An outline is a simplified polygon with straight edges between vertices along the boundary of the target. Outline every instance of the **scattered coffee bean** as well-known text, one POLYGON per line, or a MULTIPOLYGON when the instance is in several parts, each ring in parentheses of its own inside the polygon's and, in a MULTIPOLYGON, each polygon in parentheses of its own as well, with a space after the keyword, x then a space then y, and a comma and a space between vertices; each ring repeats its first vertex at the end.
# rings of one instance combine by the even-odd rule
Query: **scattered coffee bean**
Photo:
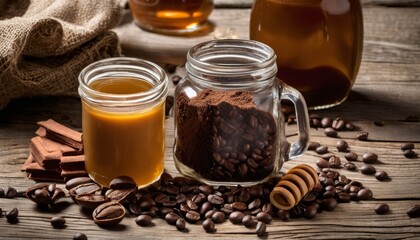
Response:
POLYGON ((257 220, 263 222, 267 224, 271 223, 272 219, 272 217, 269 213, 265 212, 261 212, 256 215, 257 220))
POLYGON ((87 236, 83 233, 77 233, 73 236, 73 240, 88 240, 87 236))
POLYGON ((373 194, 371 190, 367 188, 365 188, 361 189, 361 190, 357 192, 357 196, 358 200, 368 200, 372 198, 373 196, 373 194))
POLYGON ((321 125, 323 128, 332 127, 333 119, 328 117, 325 117, 321 119, 321 125))
POLYGON ((171 212, 165 215, 165 220, 168 224, 172 225, 176 225, 176 221, 180 218, 179 215, 175 214, 177 213, 171 212))
POLYGON ((337 131, 334 128, 328 127, 324 129, 324 133, 326 136, 334 138, 338 136, 338 135, 337 131))
POLYGON ((214 205, 220 205, 224 203, 224 199, 220 196, 213 194, 209 194, 207 198, 210 203, 214 205))
POLYGON ((13 222, 17 221, 18 216, 19 212, 17 208, 13 208, 13 209, 7 212, 6 213, 5 215, 7 219, 9 222, 13 222))
POLYGON ((229 220, 234 224, 241 224, 244 217, 245 216, 243 212, 237 211, 232 212, 229 216, 229 220))
POLYGON ((65 226, 66 221, 64 217, 58 216, 60 217, 52 217, 50 221, 51 225, 55 228, 60 229, 60 228, 64 228, 65 226))
POLYGON ((256 232, 258 237, 262 237, 266 235, 266 223, 262 222, 263 221, 258 221, 256 228, 256 232))
POLYGON ((137 187, 135 180, 128 176, 119 176, 119 177, 112 179, 109 185, 109 188, 112 189, 132 189, 137 187))
POLYGON ((218 211, 213 214, 211 219, 212 219, 214 223, 221 223, 225 221, 225 214, 223 212, 219 211, 218 211))
POLYGON ((363 174, 367 175, 371 175, 376 173, 376 171, 375 167, 371 166, 373 165, 367 164, 365 164, 360 167, 360 172, 363 174))
POLYGON ((354 163, 348 162, 344 164, 344 166, 347 170, 351 171, 355 171, 357 167, 354 163))
POLYGON ((177 230, 182 231, 186 228, 186 223, 184 219, 180 218, 176 221, 176 225, 175 223, 177 230))
POLYGON ((100 205, 93 211, 92 216, 95 223, 99 225, 110 226, 115 225, 121 222, 126 212, 125 209, 122 205, 115 201, 111 201, 100 205))
POLYGON ((355 126, 353 123, 347 121, 345 125, 345 129, 349 131, 354 131, 356 127, 355 126))
POLYGON ((331 167, 331 163, 328 161, 321 158, 317 160, 316 163, 317 166, 322 169, 325 168, 329 168, 331 167))
POLYGON ((407 149, 406 151, 405 149, 403 153, 406 158, 413 158, 417 156, 416 152, 415 152, 411 149, 407 149))
POLYGON ((407 215, 411 218, 416 218, 420 217, 420 205, 418 204, 417 204, 410 206, 410 207, 407 212, 407 215))
POLYGON ((8 187, 4 189, 4 193, 6 198, 12 198, 16 197, 17 193, 17 190, 15 188, 11 187, 8 187))
POLYGON ((310 143, 309 141, 308 148, 307 150, 314 151, 319 147, 321 146, 319 142, 315 142, 311 141, 310 143))
POLYGON ((344 140, 341 139, 337 141, 336 146, 337 150, 341 152, 343 152, 347 151, 348 147, 349 147, 348 143, 344 140))
POLYGON ((202 223, 202 226, 205 231, 209 233, 214 232, 215 229, 215 225, 212 219, 210 218, 205 219, 202 223))
POLYGON ((354 152, 348 152, 350 153, 346 153, 344 156, 346 160, 351 161, 357 161, 358 157, 358 154, 354 152))
POLYGON ((374 209, 374 210, 376 214, 380 214, 380 215, 388 213, 390 208, 389 209, 389 205, 385 203, 381 203, 381 204, 376 205, 374 209))
POLYGON ((336 156, 332 156, 329 160, 330 166, 333 168, 340 168, 341 164, 341 162, 340 158, 336 156))
POLYGON ((370 152, 368 153, 366 153, 362 155, 362 161, 365 163, 370 164, 376 162, 378 159, 378 155, 374 153, 370 152))
POLYGON ((315 150, 316 153, 319 154, 324 154, 328 152, 328 147, 326 146, 319 146, 321 147, 317 147, 315 150))
POLYGON ((76 178, 70 179, 70 180, 66 182, 65 187, 68 191, 69 190, 79 185, 87 183, 91 183, 94 181, 91 178, 87 177, 78 177, 76 178))
POLYGON ((375 178, 380 181, 385 181, 389 179, 389 177, 387 173, 388 172, 382 171, 377 171, 375 174, 375 178))
POLYGON ((320 206, 321 206, 323 210, 329 211, 333 211, 335 208, 337 204, 337 200, 333 198, 327 198, 322 200, 321 201, 320 206))
POLYGON ((346 125, 346 121, 344 119, 340 118, 337 118, 333 120, 332 124, 332 128, 338 131, 344 130, 346 125))
POLYGON ((304 217, 307 219, 312 219, 316 217, 317 213, 317 209, 315 205, 311 205, 307 207, 304 212, 304 217))
POLYGON ((185 217, 189 222, 194 223, 200 220, 200 214, 198 212, 191 210, 190 210, 186 213, 185 217))
POLYGON ((148 215, 139 215, 135 220, 136 224, 140 226, 147 226, 151 224, 152 220, 152 218, 148 215))
POLYGON ((413 143, 405 143, 401 146, 401 150, 404 150, 402 151, 407 150, 414 149, 414 147, 415 147, 413 143))
POLYGON ((256 218, 251 215, 245 215, 242 219, 242 223, 245 227, 250 228, 255 227, 257 223, 256 218))
POLYGON ((358 140, 362 141, 366 141, 368 138, 369 133, 367 132, 359 132, 356 136, 358 140))

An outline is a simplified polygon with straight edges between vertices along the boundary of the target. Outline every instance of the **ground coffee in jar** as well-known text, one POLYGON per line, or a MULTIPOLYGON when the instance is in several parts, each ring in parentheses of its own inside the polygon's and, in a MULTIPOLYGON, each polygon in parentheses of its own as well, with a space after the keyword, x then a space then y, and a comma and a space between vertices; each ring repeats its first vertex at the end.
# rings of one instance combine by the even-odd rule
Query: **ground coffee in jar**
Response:
POLYGON ((246 40, 217 40, 200 44, 190 49, 186 66, 188 76, 178 84, 175 93, 175 142, 174 149, 175 165, 181 173, 211 185, 253 185, 264 181, 279 171, 284 161, 302 154, 306 148, 308 134, 307 130, 308 122, 305 102, 299 92, 278 81, 275 77, 277 69, 274 52, 271 48, 259 42, 246 40), (284 119, 280 109, 280 99, 290 99, 296 106, 298 123, 300 132, 299 139, 296 143, 290 144, 285 140, 284 119))

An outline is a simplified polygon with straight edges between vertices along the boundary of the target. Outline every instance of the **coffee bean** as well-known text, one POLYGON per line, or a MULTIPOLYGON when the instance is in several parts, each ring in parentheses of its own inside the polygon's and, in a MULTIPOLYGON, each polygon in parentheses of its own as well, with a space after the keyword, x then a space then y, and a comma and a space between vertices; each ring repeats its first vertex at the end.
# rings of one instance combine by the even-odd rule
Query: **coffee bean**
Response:
POLYGON ((334 128, 334 129, 339 131, 344 130, 346 122, 344 119, 340 118, 337 118, 333 120, 332 124, 332 128, 334 128))
POLYGON ((64 217, 52 217, 50 221, 51 225, 55 228, 60 229, 60 228, 64 228, 65 226, 66 221, 64 217))
POLYGON ((176 225, 175 223, 177 230, 181 231, 185 230, 186 226, 186 223, 184 219, 180 218, 176 221, 176 225))
POLYGON ((199 219, 200 221, 200 214, 198 212, 191 210, 190 210, 186 213, 185 217, 189 222, 194 223, 198 221, 199 219))
POLYGON ((271 223, 272 219, 272 216, 268 213, 263 211, 263 212, 258 213, 256 216, 257 220, 263 222, 267 224, 271 223))
POLYGON ((331 163, 328 161, 321 158, 317 160, 316 163, 317 166, 322 169, 324 168, 328 168, 331 167, 331 163))
POLYGON ((250 228, 255 227, 257 223, 256 218, 251 215, 245 215, 242 219, 242 223, 245 227, 250 228))
POLYGON ((349 163, 345 163, 344 166, 347 170, 352 171, 356 170, 357 167, 356 166, 354 163, 348 162, 349 163))
POLYGON ((367 188, 364 188, 359 191, 358 190, 357 196, 358 200, 368 200, 372 198, 373 196, 373 194, 371 190, 367 188))
POLYGON ((338 136, 338 134, 336 130, 330 127, 328 127, 324 129, 324 133, 327 137, 331 137, 334 138, 338 136))
POLYGON ((255 199, 250 203, 249 203, 247 207, 250 211, 251 210, 255 209, 261 206, 261 199, 257 198, 255 199))
POLYGON ((319 142, 315 142, 311 141, 312 142, 309 142, 307 150, 314 151, 319 147, 321 146, 319 142))
POLYGON ((356 138, 361 141, 366 141, 368 138, 369 133, 367 132, 359 132, 358 134, 357 132, 356 138))
POLYGON ((377 171, 375 174, 375 178, 380 181, 385 181, 389 179, 389 177, 387 173, 388 172, 382 171, 377 171))
POLYGON ((307 207, 304 212, 304 217, 307 219, 312 219, 316 217, 317 213, 317 209, 315 205, 311 205, 307 207))
POLYGON ((66 182, 65 187, 68 191, 69 190, 79 185, 87 183, 91 183, 94 181, 91 178, 87 177, 78 177, 76 178, 70 179, 70 180, 66 182))
POLYGON ((344 140, 338 140, 336 144, 336 147, 338 151, 343 152, 347 151, 348 147, 349 147, 348 143, 344 140))
POLYGON ((322 159, 323 159, 328 161, 330 158, 335 156, 335 154, 333 153, 327 153, 320 156, 322 159))
POLYGON ((290 215, 288 210, 285 210, 279 209, 276 214, 279 219, 283 221, 288 221, 290 219, 290 215))
POLYGON ((351 199, 351 198, 349 193, 341 192, 343 193, 339 193, 337 199, 338 202, 341 203, 349 203, 351 199))
POLYGON ((412 149, 408 149, 403 151, 405 152, 403 153, 406 158, 413 158, 417 156, 416 151, 415 153, 412 149))
POLYGON ((148 215, 139 215, 135 220, 136 224, 140 226, 146 226, 150 225, 152 221, 152 217, 151 217, 148 215))
POLYGON ((179 215, 175 214, 177 213, 171 212, 167 214, 166 213, 165 220, 166 222, 171 225, 175 225, 177 220, 180 218, 179 215))
POLYGON ((79 195, 87 195, 92 194, 97 191, 101 190, 101 187, 97 184, 93 182, 89 183, 87 183, 79 185, 69 190, 69 194, 74 197, 74 196, 79 195))
POLYGON ((239 211, 236 211, 232 212, 229 216, 229 220, 234 224, 238 224, 242 223, 242 221, 244 217, 244 213, 243 213, 239 211))
POLYGON ((328 147, 326 146, 319 146, 321 147, 317 147, 315 150, 316 153, 319 154, 324 154, 328 152, 328 147))
MULTIPOLYGON (((129 189, 108 189, 105 194, 106 197, 113 201, 123 202, 126 199, 134 193, 135 189, 133 188, 129 189)), ((75 197, 79 196, 81 195, 78 195, 75 197)), ((81 196, 83 196, 82 194, 81 196)))
POLYGON ((321 120, 317 118, 310 118, 310 126, 314 128, 318 128, 322 127, 321 120))
POLYGON ((18 216, 19 212, 17 208, 13 208, 13 209, 7 212, 6 213, 5 215, 7 219, 9 222, 13 222, 17 221, 18 216))
POLYGON ((329 161, 331 167, 334 168, 339 168, 341 165, 341 161, 339 157, 335 156, 334 156, 330 158, 329 161))
POLYGON ((349 131, 351 131, 355 130, 355 125, 352 123, 348 121, 347 121, 345 125, 345 129, 349 131))
POLYGON ((231 204, 233 205, 232 206, 233 210, 240 211, 244 211, 248 208, 246 203, 242 202, 235 202, 231 204))
POLYGON ((202 226, 205 231, 209 233, 214 232, 215 229, 215 225, 212 219, 210 218, 205 219, 202 223, 202 226))
POLYGON ((8 187, 4 189, 5 197, 8 198, 12 198, 16 197, 17 193, 17 190, 15 188, 11 187, 8 187))
POLYGON ((212 187, 208 185, 200 185, 199 188, 200 191, 207 196, 213 193, 214 191, 213 187, 212 187))
POLYGON ((324 117, 323 119, 322 117, 321 124, 321 125, 323 128, 332 127, 333 119, 328 117, 324 117))
POLYGON ((256 228, 256 232, 258 237, 262 237, 266 235, 266 223, 262 222, 263 221, 258 221, 256 228))
POLYGON ((216 205, 220 205, 224 203, 224 199, 221 197, 214 194, 209 194, 211 195, 208 195, 207 199, 211 204, 216 205))
POLYGON ((213 214, 211 219, 212 219, 214 223, 221 223, 225 221, 225 214, 223 212, 219 211, 218 211, 213 214))
POLYGON ((92 216, 96 224, 110 226, 115 225, 121 222, 126 212, 124 207, 122 205, 115 201, 111 201, 100 205, 93 211, 92 216))
POLYGON ((414 147, 415 147, 413 143, 405 143, 401 146, 401 150, 405 151, 404 150, 414 149, 414 147))
POLYGON ((155 206, 156 204, 154 200, 150 197, 146 196, 143 196, 138 199, 139 205, 142 210, 145 210, 150 209, 150 208, 155 206))
POLYGON ((376 173, 376 171, 375 167, 371 166, 373 165, 367 164, 365 164, 360 167, 360 171, 362 174, 371 175, 376 173))
POLYGON ((379 215, 385 214, 389 212, 389 205, 385 203, 381 203, 381 204, 376 205, 374 209, 374 210, 376 214, 381 214, 379 215))
POLYGON ((416 218, 420 217, 420 205, 418 204, 417 204, 410 206, 410 207, 407 212, 407 215, 411 218, 416 218))
POLYGON ((87 236, 83 233, 77 233, 73 236, 73 240, 88 240, 87 236))
POLYGON ((363 154, 362 159, 363 162, 369 164, 376 162, 378 159, 378 155, 374 153, 368 152, 370 153, 367 153, 363 154))
POLYGON ((128 176, 120 176, 111 180, 109 187, 111 189, 132 189, 137 187, 135 180, 128 176))
POLYGON ((358 157, 357 153, 353 152, 348 152, 350 153, 346 153, 344 156, 346 160, 351 161, 357 161, 358 157))
POLYGON ((320 204, 320 208, 321 206, 323 210, 329 211, 333 211, 335 208, 337 204, 337 203, 336 199, 332 198, 326 198, 328 199, 323 199, 320 204))

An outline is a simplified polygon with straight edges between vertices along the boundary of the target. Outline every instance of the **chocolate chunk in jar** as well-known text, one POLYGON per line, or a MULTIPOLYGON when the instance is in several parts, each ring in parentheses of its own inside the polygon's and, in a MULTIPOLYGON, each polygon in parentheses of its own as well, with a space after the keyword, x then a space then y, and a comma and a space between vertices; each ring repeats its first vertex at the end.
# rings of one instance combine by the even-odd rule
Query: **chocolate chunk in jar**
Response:
POLYGON ((177 129, 177 146, 174 154, 179 162, 187 166, 206 179, 217 181, 252 181, 261 180, 267 177, 273 172, 274 166, 277 131, 276 122, 270 113, 258 109, 250 92, 232 91, 222 91, 202 90, 196 97, 189 99, 184 94, 180 94, 177 106, 177 115, 176 119, 177 129))

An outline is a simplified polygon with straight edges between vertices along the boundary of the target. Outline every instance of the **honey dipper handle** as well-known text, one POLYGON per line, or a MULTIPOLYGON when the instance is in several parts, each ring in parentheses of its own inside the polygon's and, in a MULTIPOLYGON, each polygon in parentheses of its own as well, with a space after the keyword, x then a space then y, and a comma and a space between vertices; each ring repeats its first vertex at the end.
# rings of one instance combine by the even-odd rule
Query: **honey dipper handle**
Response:
POLYGON ((296 158, 304 153, 307 147, 309 140, 309 121, 307 108, 305 100, 300 92, 284 83, 280 81, 279 87, 281 94, 281 99, 288 99, 294 104, 295 108, 296 115, 296 119, 298 126, 298 131, 299 139, 295 142, 291 144, 289 155, 290 159, 296 158))

